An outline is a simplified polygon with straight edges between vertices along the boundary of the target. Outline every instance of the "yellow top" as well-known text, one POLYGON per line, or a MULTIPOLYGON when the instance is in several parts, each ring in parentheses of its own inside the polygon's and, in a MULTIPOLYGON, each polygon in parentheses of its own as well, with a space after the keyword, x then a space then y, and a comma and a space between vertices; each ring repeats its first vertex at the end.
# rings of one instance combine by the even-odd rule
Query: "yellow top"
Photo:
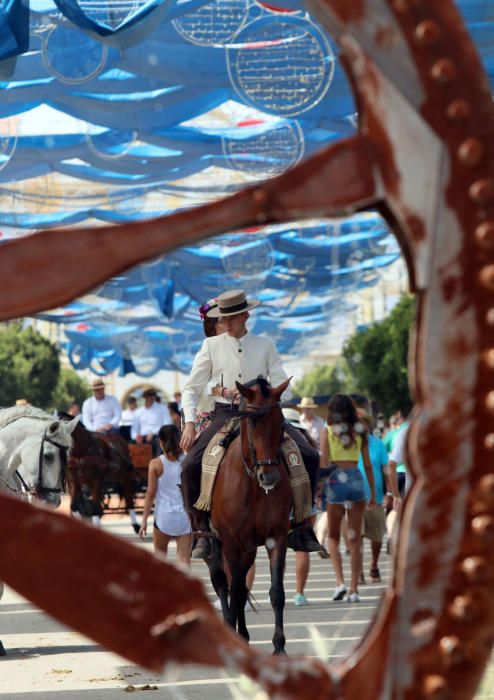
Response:
POLYGON ((356 435, 353 444, 346 448, 338 436, 332 430, 329 425, 327 429, 328 434, 329 458, 330 463, 341 461, 358 461, 362 447, 362 435, 356 435))

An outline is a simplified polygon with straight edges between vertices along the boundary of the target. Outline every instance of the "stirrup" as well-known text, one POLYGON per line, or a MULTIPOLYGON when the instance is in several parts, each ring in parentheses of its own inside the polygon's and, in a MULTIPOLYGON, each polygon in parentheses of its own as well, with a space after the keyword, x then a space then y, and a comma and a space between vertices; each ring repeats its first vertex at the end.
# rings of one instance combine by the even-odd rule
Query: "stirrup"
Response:
POLYGON ((304 525, 295 525, 288 533, 287 542, 287 546, 291 548, 295 551, 312 552, 319 552, 324 551, 324 549, 319 542, 316 537, 311 526, 304 525))
POLYGON ((191 554, 191 559, 209 559, 212 555, 212 550, 211 541, 214 537, 213 533, 206 531, 199 530, 199 531, 192 532, 195 538, 195 544, 192 549, 191 554))

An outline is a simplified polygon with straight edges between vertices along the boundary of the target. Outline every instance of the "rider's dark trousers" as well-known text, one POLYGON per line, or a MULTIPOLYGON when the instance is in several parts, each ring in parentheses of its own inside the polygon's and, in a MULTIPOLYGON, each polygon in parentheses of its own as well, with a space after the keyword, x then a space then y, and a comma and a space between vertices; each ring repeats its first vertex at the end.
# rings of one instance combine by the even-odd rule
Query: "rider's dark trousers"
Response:
MULTIPOLYGON (((193 529, 200 530, 207 528, 208 514, 203 511, 199 511, 192 506, 200 496, 200 483, 202 459, 203 454, 209 442, 231 415, 231 404, 216 403, 212 424, 198 436, 182 464, 182 491, 185 507, 191 517, 193 529)), ((299 448, 310 480, 313 499, 316 490, 319 467, 319 452, 313 448, 299 430, 285 421, 284 430, 293 439, 299 448)))

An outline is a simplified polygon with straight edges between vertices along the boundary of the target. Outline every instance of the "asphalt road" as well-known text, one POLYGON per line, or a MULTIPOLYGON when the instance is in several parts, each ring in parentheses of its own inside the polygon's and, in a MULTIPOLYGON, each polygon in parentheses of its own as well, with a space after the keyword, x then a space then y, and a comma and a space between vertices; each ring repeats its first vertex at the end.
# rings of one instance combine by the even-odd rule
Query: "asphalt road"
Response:
MULTIPOLYGON (((0 659, 0 700, 59 700, 114 700, 133 689, 137 696, 184 700, 204 698, 219 700, 246 697, 261 700, 262 696, 245 679, 230 677, 218 670, 199 667, 175 667, 162 676, 153 675, 106 651, 86 638, 62 626, 8 588, 0 604, 0 637, 7 650, 7 656, 0 659), (241 689, 242 695, 235 695, 241 689)), ((295 591, 295 557, 291 551, 288 556, 285 584, 287 599, 285 618, 286 650, 289 655, 308 655, 326 660, 341 658, 356 644, 369 621, 384 589, 385 584, 368 584, 360 587, 361 603, 330 602, 335 583, 330 561, 311 555, 311 569, 306 590, 309 605, 297 608, 292 601, 295 591)), ((270 653, 273 630, 273 614, 268 600, 269 572, 265 551, 260 548, 257 560, 257 570, 253 593, 258 603, 258 612, 249 612, 247 618, 252 644, 270 653)), ((151 547, 150 541, 141 544, 124 517, 103 520, 103 527, 113 533, 127 538, 139 546, 151 547)), ((211 592, 206 566, 201 562, 193 562, 193 570, 211 592)), ((391 558, 382 553, 381 570, 384 582, 389 577, 391 558)), ((368 573, 369 551, 366 544, 364 571, 368 573)), ((346 572, 350 564, 344 554, 346 572)))

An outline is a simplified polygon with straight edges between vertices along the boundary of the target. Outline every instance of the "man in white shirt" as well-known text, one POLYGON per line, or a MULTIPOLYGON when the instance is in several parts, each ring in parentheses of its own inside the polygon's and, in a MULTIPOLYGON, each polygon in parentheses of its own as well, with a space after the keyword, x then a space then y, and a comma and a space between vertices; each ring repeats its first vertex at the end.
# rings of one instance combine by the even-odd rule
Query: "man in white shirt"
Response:
POLYGON ((156 390, 151 388, 143 391, 144 406, 136 411, 131 430, 131 436, 138 444, 147 443, 151 444, 153 449, 153 457, 161 453, 158 435, 161 427, 172 423, 172 421, 167 406, 156 401, 157 395, 156 390))
POLYGON ((137 406, 137 399, 132 395, 128 397, 126 402, 127 408, 122 411, 120 423, 120 434, 126 441, 130 442, 131 438, 131 430, 134 420, 136 416, 137 406))
POLYGON ((120 404, 116 397, 105 394, 105 384, 101 378, 95 378, 92 383, 93 396, 85 400, 82 407, 82 421, 85 427, 90 431, 106 434, 114 433, 119 434, 119 424, 121 416, 121 409, 120 404))
MULTIPOLYGON (((257 300, 247 300, 244 290, 231 290, 218 296, 218 305, 208 312, 208 317, 222 317, 226 333, 206 338, 194 361, 190 376, 182 392, 182 402, 185 424, 181 444, 182 449, 188 453, 182 467, 182 489, 185 506, 189 513, 194 530, 199 533, 209 531, 209 513, 193 508, 199 496, 202 456, 209 442, 230 415, 225 409, 231 407, 231 401, 237 397, 236 381, 245 384, 261 375, 269 380, 272 386, 277 386, 288 379, 280 357, 271 339, 249 334, 246 327, 249 311, 261 303, 257 300), (197 405, 206 385, 212 380, 218 388, 212 424, 196 438, 195 423, 197 405)), ((318 462, 318 452, 312 448, 299 431, 286 423, 286 431, 298 445, 311 481, 313 495, 317 484, 318 462)), ((318 551, 320 547, 312 531, 305 527, 298 531, 295 547, 308 551, 318 551)), ((208 558, 210 554, 210 537, 199 536, 192 553, 192 558, 208 558)), ((285 398, 290 399, 290 390, 286 389, 285 398)))
POLYGON ((300 404, 297 404, 297 408, 301 409, 300 421, 301 425, 309 434, 319 448, 320 444, 320 433, 325 424, 322 418, 319 417, 316 413, 317 405, 312 397, 303 397, 300 404))

